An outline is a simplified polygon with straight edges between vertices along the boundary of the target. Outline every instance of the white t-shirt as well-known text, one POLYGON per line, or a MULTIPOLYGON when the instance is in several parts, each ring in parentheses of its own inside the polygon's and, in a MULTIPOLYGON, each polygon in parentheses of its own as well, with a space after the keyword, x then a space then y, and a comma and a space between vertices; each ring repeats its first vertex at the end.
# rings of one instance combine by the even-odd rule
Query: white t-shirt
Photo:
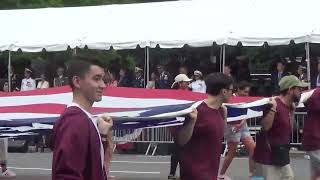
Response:
POLYGON ((21 86, 21 91, 25 91, 34 90, 36 89, 36 81, 34 79, 30 78, 28 79, 24 78, 22 81, 21 86))
POLYGON ((192 89, 193 93, 194 92, 206 93, 206 85, 204 81, 202 80, 197 80, 193 82, 188 86, 192 89))
POLYGON ((49 84, 48 81, 42 81, 44 82, 40 81, 39 80, 37 87, 38 89, 42 89, 49 88, 49 84))

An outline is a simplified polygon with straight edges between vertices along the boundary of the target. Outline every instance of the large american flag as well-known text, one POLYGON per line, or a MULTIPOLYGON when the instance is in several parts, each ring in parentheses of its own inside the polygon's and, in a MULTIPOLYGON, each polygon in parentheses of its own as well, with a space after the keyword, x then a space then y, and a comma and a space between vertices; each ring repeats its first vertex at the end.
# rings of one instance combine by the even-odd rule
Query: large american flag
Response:
MULTIPOLYGON (((201 103, 206 98, 205 94, 179 90, 158 90, 148 89, 107 87, 104 91, 102 101, 93 104, 93 108, 91 113, 97 116, 103 113, 107 113, 114 118, 114 129, 134 129, 139 128, 173 126, 182 124, 184 120, 184 116, 189 113, 201 103)), ((52 128, 55 121, 57 120, 68 104, 72 103, 72 93, 70 87, 66 87, 37 90, 21 92, 5 93, 0 93, 0 136, 4 137, 30 135, 36 133, 46 132, 52 128)), ((237 121, 246 118, 250 118, 262 116, 262 113, 270 98, 254 97, 232 97, 229 104, 226 104, 228 111, 228 121, 237 121)))

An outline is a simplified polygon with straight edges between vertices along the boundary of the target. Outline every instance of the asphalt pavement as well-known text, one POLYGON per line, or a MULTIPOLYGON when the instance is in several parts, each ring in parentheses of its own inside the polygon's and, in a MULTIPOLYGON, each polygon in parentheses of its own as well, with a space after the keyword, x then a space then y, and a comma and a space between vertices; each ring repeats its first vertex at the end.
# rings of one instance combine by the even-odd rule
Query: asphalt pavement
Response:
MULTIPOLYGON (((153 156, 133 155, 115 154, 113 158, 111 170, 113 175, 115 176, 117 180, 163 180, 167 179, 170 157, 168 156, 153 156)), ((9 153, 9 167, 17 174, 17 178, 10 178, 17 180, 51 180, 51 167, 52 153, 48 152, 43 153, 9 153)), ((248 158, 235 158, 227 174, 235 180, 248 180, 248 158)), ((291 162, 297 180, 310 180, 309 169, 309 160, 305 159, 302 157, 292 157, 291 162)))

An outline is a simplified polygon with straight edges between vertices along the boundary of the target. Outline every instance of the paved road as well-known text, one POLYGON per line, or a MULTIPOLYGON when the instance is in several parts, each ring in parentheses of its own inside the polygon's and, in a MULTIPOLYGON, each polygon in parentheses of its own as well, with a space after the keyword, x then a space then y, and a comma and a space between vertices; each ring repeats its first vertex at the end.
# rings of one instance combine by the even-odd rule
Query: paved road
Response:
MULTIPOLYGON (((112 166, 112 174, 115 175, 117 180, 166 180, 169 166, 169 156, 156 156, 154 157, 138 155, 115 155, 113 159, 112 166)), ((9 166, 16 172, 18 176, 13 179, 20 180, 51 180, 51 161, 52 153, 25 153, 27 154, 19 153, 9 153, 9 166)), ((231 166, 229 175, 235 180, 248 180, 247 173, 247 158, 238 158, 234 160, 231 166)), ((297 180, 309 180, 309 167, 308 160, 301 158, 292 158, 292 164, 297 180)))

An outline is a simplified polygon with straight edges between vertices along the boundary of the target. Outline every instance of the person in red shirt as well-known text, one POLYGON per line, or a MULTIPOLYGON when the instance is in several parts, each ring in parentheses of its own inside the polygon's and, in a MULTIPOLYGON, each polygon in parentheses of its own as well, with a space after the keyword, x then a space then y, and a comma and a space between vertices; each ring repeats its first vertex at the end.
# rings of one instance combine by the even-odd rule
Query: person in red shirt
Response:
MULTIPOLYGON (((224 160, 222 167, 220 171, 219 179, 225 179, 223 180, 232 179, 225 175, 225 174, 233 159, 236 155, 237 151, 237 147, 240 142, 244 144, 247 149, 249 153, 249 176, 252 176, 253 171, 254 167, 254 162, 252 159, 255 147, 255 143, 252 137, 251 136, 247 123, 247 119, 243 119, 245 120, 237 121, 232 123, 228 123, 225 128, 225 137, 228 144, 228 151, 227 155, 224 160)), ((251 88, 251 86, 249 82, 245 81, 238 82, 236 96, 249 96, 251 88)))
POLYGON ((257 136, 256 145, 253 158, 257 164, 261 166, 263 176, 265 180, 284 180, 282 179, 290 180, 294 180, 294 175, 290 165, 289 152, 290 148, 289 145, 291 136, 292 124, 293 119, 295 110, 294 105, 295 102, 299 102, 303 89, 303 88, 308 87, 308 84, 300 81, 296 76, 290 75, 282 78, 279 83, 280 91, 280 97, 271 98, 271 102, 272 106, 265 115, 262 119, 261 123, 262 127, 263 135, 257 136))
POLYGON ((51 140, 51 149, 53 150, 52 167, 52 180, 106 180, 107 178, 104 166, 104 151, 107 147, 107 136, 113 125, 111 117, 107 115, 103 115, 96 118, 90 112, 94 102, 101 101, 103 89, 106 87, 103 80, 104 74, 104 70, 101 64, 98 60, 81 57, 77 57, 69 63, 69 81, 73 94, 72 104, 69 105, 54 124, 51 140))
POLYGON ((320 88, 318 88, 313 91, 311 91, 310 97, 306 98, 306 100, 304 103, 306 107, 307 113, 307 118, 305 122, 304 123, 303 135, 302 142, 304 149, 310 157, 311 176, 311 180, 316 180, 320 179, 320 88))
POLYGON ((208 75, 205 79, 208 97, 197 107, 197 117, 195 114, 191 114, 189 118, 186 119, 183 125, 178 127, 173 131, 173 135, 177 144, 179 147, 179 152, 180 174, 182 180, 216 180, 218 175, 219 166, 223 140, 225 122, 227 110, 222 104, 228 101, 228 99, 232 96, 233 86, 232 79, 228 76, 221 73, 213 73, 208 75))
MULTIPOLYGON (((175 142, 172 146, 170 146, 171 155, 170 168, 170 172, 168 176, 168 179, 178 179, 178 177, 174 174, 176 174, 176 170, 179 163, 179 157, 178 159, 179 150, 175 142)), ((189 83, 193 80, 191 79, 189 79, 186 74, 180 74, 175 77, 175 82, 171 85, 172 89, 183 90, 189 90, 188 87, 189 83)))

